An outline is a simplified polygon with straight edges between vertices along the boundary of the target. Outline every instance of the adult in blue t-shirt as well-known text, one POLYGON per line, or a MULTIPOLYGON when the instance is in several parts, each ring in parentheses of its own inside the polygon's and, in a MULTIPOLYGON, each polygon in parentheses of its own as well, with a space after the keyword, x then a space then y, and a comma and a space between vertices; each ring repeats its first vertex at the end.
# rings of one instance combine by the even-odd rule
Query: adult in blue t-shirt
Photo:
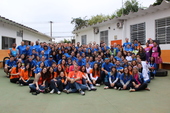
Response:
POLYGON ((16 63, 14 60, 14 56, 10 56, 10 59, 8 60, 6 60, 5 64, 4 71, 7 75, 8 78, 9 69, 10 70, 14 65, 15 67, 16 63))
POLYGON ((36 44, 32 47, 38 52, 41 46, 40 46, 38 41, 36 41, 36 44))
POLYGON ((25 51, 26 46, 24 44, 24 40, 23 42, 22 40, 21 45, 20 44, 17 48, 19 51, 20 56, 22 54, 23 54, 24 49, 25 51))
POLYGON ((102 69, 101 78, 104 83, 105 74, 106 76, 105 71, 110 72, 111 72, 111 70, 112 66, 116 66, 112 63, 110 63, 110 59, 109 58, 105 58, 105 62, 102 64, 101 71, 102 69))
POLYGON ((131 46, 131 41, 130 43, 128 38, 124 39, 127 41, 123 44, 124 49, 128 47, 126 46, 129 45, 131 46))
POLYGON ((50 55, 48 60, 45 61, 45 66, 47 67, 51 67, 53 62, 56 62, 53 60, 53 56, 51 55, 50 55))

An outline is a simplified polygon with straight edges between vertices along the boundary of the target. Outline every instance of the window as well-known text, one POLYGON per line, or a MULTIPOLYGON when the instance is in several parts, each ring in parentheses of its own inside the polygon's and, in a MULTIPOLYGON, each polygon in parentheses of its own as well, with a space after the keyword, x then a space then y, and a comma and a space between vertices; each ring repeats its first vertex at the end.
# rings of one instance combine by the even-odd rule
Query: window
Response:
POLYGON ((85 35, 84 35, 82 36, 81 37, 82 46, 83 45, 87 44, 86 43, 87 38, 86 40, 87 36, 85 35))
POLYGON ((3 37, 2 38, 2 49, 7 49, 12 48, 12 44, 15 43, 16 43, 16 39, 15 38, 3 37))
POLYGON ((170 17, 167 17, 169 18, 165 18, 156 20, 155 21, 156 26, 155 24, 156 28, 155 26, 156 33, 156 40, 159 40, 159 43, 162 44, 170 44, 170 17))
POLYGON ((19 37, 23 37, 23 30, 19 30, 21 31, 17 31, 17 36, 19 37))
POLYGON ((105 43, 107 46, 108 44, 108 30, 106 31, 101 31, 100 34, 100 41, 106 42, 105 43))
POLYGON ((131 42, 135 41, 133 40, 136 39, 141 42, 142 45, 144 45, 146 40, 145 26, 145 23, 141 23, 133 25, 131 25, 130 28, 131 35, 130 33, 131 38, 131 42))

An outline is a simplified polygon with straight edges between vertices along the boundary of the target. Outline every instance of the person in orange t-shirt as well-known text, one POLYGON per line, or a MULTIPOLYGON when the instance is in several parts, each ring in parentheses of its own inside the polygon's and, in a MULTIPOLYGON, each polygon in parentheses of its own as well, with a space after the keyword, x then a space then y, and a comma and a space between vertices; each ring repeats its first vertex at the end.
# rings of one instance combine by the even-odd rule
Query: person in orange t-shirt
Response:
POLYGON ((55 93, 60 94, 62 93, 59 91, 63 91, 63 90, 67 84, 67 79, 63 71, 61 71, 59 75, 59 76, 52 80, 51 79, 50 86, 52 89, 50 92, 51 94, 55 92, 55 93))
POLYGON ((100 86, 102 80, 101 80, 99 67, 97 63, 95 63, 93 69, 90 70, 90 78, 92 81, 93 85, 98 86, 100 86))
POLYGON ((28 85, 34 81, 32 80, 30 80, 30 78, 32 75, 31 67, 29 63, 27 65, 26 63, 25 69, 21 71, 19 83, 21 86, 23 85, 27 86, 25 85, 28 85))
POLYGON ((14 83, 18 83, 19 81, 21 69, 21 64, 22 63, 18 62, 16 67, 12 67, 11 72, 10 76, 11 74, 10 78, 10 82, 14 83))
POLYGON ((47 79, 45 78, 48 76, 47 73, 48 75, 47 71, 47 67, 43 67, 41 71, 41 73, 40 71, 37 75, 36 73, 34 80, 32 84, 29 84, 30 92, 32 92, 33 95, 36 95, 40 93, 40 92, 44 92, 45 90, 45 83, 47 79))
POLYGON ((67 78, 69 82, 70 80, 69 87, 72 89, 68 89, 70 90, 64 89, 67 90, 66 92, 69 93, 73 93, 78 91, 81 95, 85 95, 85 92, 84 91, 88 89, 87 86, 82 84, 82 77, 83 75, 81 71, 79 71, 79 69, 77 68, 79 68, 77 64, 75 64, 74 67, 74 71, 69 72, 68 77, 67 78))
POLYGON ((89 78, 87 73, 86 70, 86 66, 81 66, 80 71, 82 72, 83 76, 83 84, 85 84, 88 88, 89 91, 94 90, 95 92, 96 89, 93 85, 93 84, 89 78))

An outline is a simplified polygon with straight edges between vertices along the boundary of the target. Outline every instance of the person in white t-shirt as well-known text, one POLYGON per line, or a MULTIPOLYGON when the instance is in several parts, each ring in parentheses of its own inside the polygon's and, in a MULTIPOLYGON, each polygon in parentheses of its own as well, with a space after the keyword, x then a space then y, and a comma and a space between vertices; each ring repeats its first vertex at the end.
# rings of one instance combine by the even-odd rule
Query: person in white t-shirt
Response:
POLYGON ((126 58, 128 61, 128 62, 132 61, 131 53, 129 52, 127 53, 128 57, 127 55, 126 58))

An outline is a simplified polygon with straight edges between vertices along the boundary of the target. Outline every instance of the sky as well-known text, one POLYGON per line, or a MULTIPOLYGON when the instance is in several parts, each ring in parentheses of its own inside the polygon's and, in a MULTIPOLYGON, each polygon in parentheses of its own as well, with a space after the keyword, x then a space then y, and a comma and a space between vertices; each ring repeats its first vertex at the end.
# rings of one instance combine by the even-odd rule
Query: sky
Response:
MULTIPOLYGON (((50 21, 52 21, 53 22, 52 27, 52 32, 53 37, 61 37, 56 39, 57 42, 64 39, 63 38, 63 37, 74 36, 72 33, 74 26, 71 22, 72 18, 85 17, 88 19, 98 14, 110 15, 115 13, 118 8, 119 10, 122 6, 122 1, 124 2, 127 0, 0 0, 0 16, 4 17, 9 19, 37 30, 47 35, 50 35, 50 21)), ((137 0, 141 6, 148 7, 156 1, 157 0, 137 0)))

